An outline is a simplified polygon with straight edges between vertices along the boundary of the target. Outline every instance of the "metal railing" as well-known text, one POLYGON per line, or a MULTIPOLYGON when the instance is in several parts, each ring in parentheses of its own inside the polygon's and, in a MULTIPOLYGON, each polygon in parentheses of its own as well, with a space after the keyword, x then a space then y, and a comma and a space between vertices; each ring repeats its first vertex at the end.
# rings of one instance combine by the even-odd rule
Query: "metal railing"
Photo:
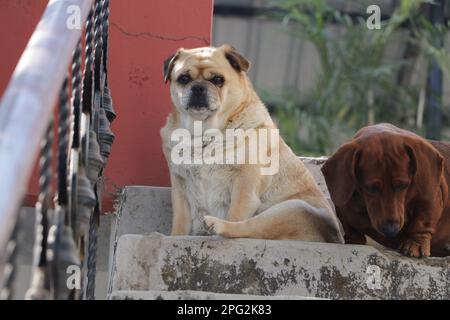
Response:
POLYGON ((94 299, 96 264, 97 236, 100 215, 103 183, 103 172, 115 136, 109 126, 116 116, 113 109, 108 80, 108 50, 109 0, 50 0, 48 5, 17 66, 0 104, 0 299, 10 299, 13 293, 17 248, 17 235, 20 230, 19 213, 33 168, 40 151, 39 168, 39 193, 36 205, 36 232, 33 255, 33 267, 30 287, 26 294, 26 299, 94 299), (76 275, 77 268, 80 273, 79 282, 75 277, 70 281, 71 271, 76 275), (57 143, 57 156, 54 157, 52 145, 57 143), (52 159, 56 159, 57 169, 53 172, 52 159), (53 194, 52 180, 56 178, 56 190, 53 194), (57 135, 52 134, 57 125, 57 135), (59 105, 55 113, 54 105, 59 105), (82 64, 83 50, 85 60, 82 64))

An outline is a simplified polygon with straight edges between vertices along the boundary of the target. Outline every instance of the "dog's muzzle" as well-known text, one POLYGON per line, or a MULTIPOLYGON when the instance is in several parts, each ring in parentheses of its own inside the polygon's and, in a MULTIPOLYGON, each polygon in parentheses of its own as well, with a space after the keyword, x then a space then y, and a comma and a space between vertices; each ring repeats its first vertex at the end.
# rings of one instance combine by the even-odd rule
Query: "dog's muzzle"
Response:
POLYGON ((207 87, 201 84, 195 84, 191 89, 189 100, 187 105, 189 110, 190 109, 198 110, 203 109, 209 109, 209 106, 207 96, 207 87))
POLYGON ((387 237, 394 237, 399 233, 400 229, 400 225, 394 222, 387 222, 381 226, 380 230, 383 235, 387 237))

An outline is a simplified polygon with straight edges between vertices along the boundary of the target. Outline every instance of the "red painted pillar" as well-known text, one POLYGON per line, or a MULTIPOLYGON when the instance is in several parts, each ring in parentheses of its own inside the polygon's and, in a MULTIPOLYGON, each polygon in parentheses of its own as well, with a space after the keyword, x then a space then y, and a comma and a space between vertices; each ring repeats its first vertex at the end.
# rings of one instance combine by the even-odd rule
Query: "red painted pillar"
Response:
MULTIPOLYGON (((118 117, 111 126, 116 136, 105 174, 107 182, 104 206, 106 210, 111 210, 114 197, 120 188, 127 185, 150 185, 165 186, 169 185, 168 170, 162 152, 159 130, 164 124, 171 107, 168 86, 163 83, 162 67, 164 59, 180 47, 187 48, 210 45, 211 35, 213 0, 180 1, 176 0, 133 0, 131 1, 111 1, 109 69, 109 83, 112 93, 113 103, 118 117)), ((0 66, 0 92, 3 92, 18 60, 47 2, 43 0, 23 1, 8 0, 0 2, 0 21, 9 27, 0 29, 0 48, 2 52, 2 62, 0 66)), ((30 184, 29 199, 35 198, 37 191, 37 180, 35 175, 30 184)))

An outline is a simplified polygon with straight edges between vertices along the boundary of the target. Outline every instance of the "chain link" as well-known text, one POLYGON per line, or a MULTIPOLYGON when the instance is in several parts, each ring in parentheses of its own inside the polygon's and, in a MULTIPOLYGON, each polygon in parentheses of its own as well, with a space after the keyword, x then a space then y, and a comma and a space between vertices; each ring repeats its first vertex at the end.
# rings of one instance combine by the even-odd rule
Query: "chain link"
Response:
POLYGON ((78 185, 78 170, 79 154, 81 139, 80 140, 81 124, 81 109, 82 87, 82 77, 83 77, 81 68, 82 60, 81 54, 82 50, 81 43, 81 38, 74 51, 72 61, 72 99, 71 103, 72 107, 72 131, 69 167, 69 175, 68 177, 70 186, 69 190, 70 190, 67 212, 70 216, 70 220, 74 233, 76 233, 77 197, 78 185))
MULTIPOLYGON (((68 162, 69 138, 69 112, 70 112, 68 103, 69 99, 68 78, 66 78, 63 83, 60 93, 59 113, 58 124, 58 185, 57 202, 60 207, 67 207, 68 203, 68 185, 67 180, 68 174, 67 170, 68 162)), ((67 209, 64 219, 65 225, 70 225, 70 221, 67 209)))
POLYGON ((105 86, 109 85, 108 84, 108 58, 109 30, 109 20, 110 10, 109 8, 110 4, 110 0, 103 0, 103 22, 102 29, 103 27, 102 33, 103 37, 102 42, 103 40, 103 68, 105 75, 105 86))
POLYGON ((27 292, 25 297, 26 299, 37 300, 48 299, 50 288, 47 257, 48 234, 50 226, 49 210, 51 201, 52 159, 53 131, 53 121, 51 120, 49 124, 43 140, 41 144, 41 155, 39 163, 39 193, 35 211, 36 216, 35 227, 35 241, 33 255, 33 270, 30 288, 27 292))
POLYGON ((17 221, 9 242, 6 249, 6 259, 7 263, 4 270, 4 278, 3 276, 4 281, 0 289, 0 300, 9 300, 13 299, 14 291, 14 282, 16 274, 17 265, 16 264, 17 253, 18 231, 18 227, 19 221, 17 221))

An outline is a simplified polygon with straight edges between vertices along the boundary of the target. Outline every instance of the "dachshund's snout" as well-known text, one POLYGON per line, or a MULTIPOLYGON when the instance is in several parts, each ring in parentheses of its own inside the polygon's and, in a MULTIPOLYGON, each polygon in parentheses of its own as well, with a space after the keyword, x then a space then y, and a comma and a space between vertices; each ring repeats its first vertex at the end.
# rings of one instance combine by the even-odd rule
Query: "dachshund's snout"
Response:
POLYGON ((400 229, 400 224, 394 221, 388 221, 381 226, 380 231, 384 236, 389 237, 394 237, 399 233, 400 229))

